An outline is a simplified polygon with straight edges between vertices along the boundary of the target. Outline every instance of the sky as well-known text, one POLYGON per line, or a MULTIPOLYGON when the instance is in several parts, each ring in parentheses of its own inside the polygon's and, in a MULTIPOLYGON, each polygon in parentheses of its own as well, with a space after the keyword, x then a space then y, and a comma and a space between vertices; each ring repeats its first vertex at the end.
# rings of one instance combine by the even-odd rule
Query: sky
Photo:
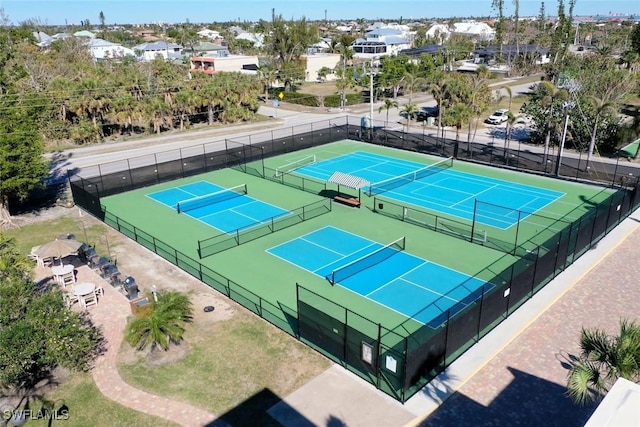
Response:
MULTIPOLYGON (((324 19, 335 20, 364 18, 370 20, 408 20, 424 18, 470 17, 496 15, 491 6, 492 0, 328 0, 126 0, 0 0, 0 6, 13 25, 33 18, 46 25, 79 24, 81 20, 88 20, 93 24, 99 24, 99 13, 103 11, 106 24, 167 23, 176 23, 188 21, 194 23, 271 20, 272 8, 286 19, 299 19, 303 16, 312 20, 324 19)), ((574 16, 593 15, 627 14, 640 15, 640 0, 577 0, 574 16)), ((541 0, 520 0, 520 16, 534 16, 539 14, 541 0)), ((557 12, 558 0, 545 0, 546 15, 554 16, 557 12)), ((505 0, 505 15, 513 14, 513 0, 505 0)), ((563 0, 567 7, 569 0, 563 0)))

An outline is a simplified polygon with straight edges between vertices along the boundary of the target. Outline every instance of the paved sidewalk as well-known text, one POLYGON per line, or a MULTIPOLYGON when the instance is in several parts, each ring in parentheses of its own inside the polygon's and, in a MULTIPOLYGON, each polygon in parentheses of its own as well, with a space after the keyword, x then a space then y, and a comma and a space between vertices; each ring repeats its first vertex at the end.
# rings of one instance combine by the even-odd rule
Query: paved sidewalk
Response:
POLYGON ((598 403, 579 406, 573 403, 566 394, 566 380, 571 361, 579 354, 579 338, 582 327, 603 329, 611 334, 617 334, 621 317, 640 321, 640 288, 638 284, 640 266, 637 262, 637 249, 640 244, 640 213, 636 212, 521 308, 457 361, 440 377, 425 388, 425 393, 411 399, 406 406, 415 410, 420 406, 423 410, 422 420, 413 425, 441 427, 466 425, 483 426, 583 426, 598 403))
MULTIPOLYGON (((86 265, 76 266, 78 282, 90 282, 103 287, 104 293, 98 304, 87 308, 93 322, 102 331, 105 341, 105 353, 97 358, 92 371, 92 375, 96 385, 102 394, 108 398, 122 405, 140 412, 162 418, 184 426, 205 426, 216 420, 216 416, 202 409, 189 404, 145 392, 129 385, 120 377, 117 367, 117 359, 120 346, 123 341, 127 317, 131 315, 129 300, 114 288, 86 265)), ((36 271, 37 276, 41 278, 51 274, 49 269, 38 267, 36 271)), ((214 425, 222 427, 226 424, 218 420, 214 425)))

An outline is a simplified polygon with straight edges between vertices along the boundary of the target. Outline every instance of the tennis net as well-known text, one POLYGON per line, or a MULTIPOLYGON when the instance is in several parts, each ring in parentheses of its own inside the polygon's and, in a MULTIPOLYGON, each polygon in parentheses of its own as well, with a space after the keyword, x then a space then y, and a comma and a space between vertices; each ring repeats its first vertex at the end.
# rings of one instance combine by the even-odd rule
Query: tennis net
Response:
POLYGON ((375 183, 370 186, 368 195, 371 196, 389 191, 412 182, 429 176, 449 168, 453 166, 453 156, 445 159, 415 171, 375 183))
POLYGON ((278 178, 285 174, 290 173, 299 168, 311 164, 318 162, 315 154, 314 154, 295 161, 281 166, 275 169, 275 177, 278 178))
POLYGON ((333 284, 340 282, 387 259, 405 249, 405 237, 401 237, 395 241, 378 249, 355 260, 338 268, 332 272, 329 278, 330 283, 333 284))
POLYGON ((178 213, 186 212, 195 209, 205 206, 221 202, 247 194, 247 184, 243 184, 231 188, 218 191, 213 193, 184 200, 185 201, 178 202, 176 208, 178 213))

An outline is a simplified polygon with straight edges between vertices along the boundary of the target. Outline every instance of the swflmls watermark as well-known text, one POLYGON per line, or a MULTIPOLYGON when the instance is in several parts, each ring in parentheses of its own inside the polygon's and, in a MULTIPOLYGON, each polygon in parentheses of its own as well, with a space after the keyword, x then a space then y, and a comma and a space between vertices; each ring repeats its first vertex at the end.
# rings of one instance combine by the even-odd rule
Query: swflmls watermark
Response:
POLYGON ((11 405, 4 405, 0 406, 0 418, 2 421, 2 425, 6 425, 19 426, 30 420, 68 420, 70 417, 69 407, 62 401, 58 401, 56 402, 47 402, 38 408, 16 408, 11 405))

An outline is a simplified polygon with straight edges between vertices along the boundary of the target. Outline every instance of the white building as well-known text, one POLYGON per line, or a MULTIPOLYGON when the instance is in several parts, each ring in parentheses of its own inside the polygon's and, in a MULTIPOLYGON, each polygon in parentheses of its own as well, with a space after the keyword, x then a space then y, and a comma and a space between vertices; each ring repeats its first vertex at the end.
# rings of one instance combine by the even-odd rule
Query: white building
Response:
POLYGON ((326 67, 332 71, 331 73, 326 76, 326 81, 335 80, 336 76, 333 71, 340 63, 341 56, 339 54, 323 53, 311 53, 313 54, 302 55, 302 59, 306 60, 305 81, 318 81, 318 71, 324 67, 326 67))
POLYGON ((126 56, 130 56, 135 57, 135 53, 134 50, 124 47, 122 45, 114 43, 98 38, 88 39, 87 46, 90 53, 96 61, 104 60, 105 59, 122 58, 126 56))
POLYGON ((354 52, 354 57, 364 59, 373 59, 380 56, 397 55, 402 50, 411 48, 412 41, 410 32, 392 28, 377 28, 367 32, 366 39, 357 39, 352 45, 354 52))
POLYGON ((239 72, 249 74, 257 74, 258 66, 258 59, 256 56, 242 55, 227 55, 225 56, 208 57, 196 56, 190 58, 190 66, 191 72, 203 72, 212 75, 221 72, 239 72))
POLYGON ((259 48, 263 46, 264 44, 264 35, 262 34, 257 33, 241 32, 243 33, 238 33, 235 37, 236 40, 246 40, 252 42, 254 47, 259 48))
POLYGON ((161 57, 166 60, 177 59, 181 59, 182 57, 181 51, 182 47, 176 44, 164 41, 158 41, 152 42, 145 43, 135 46, 132 48, 137 58, 142 61, 152 61, 158 57, 161 57))
POLYGON ((442 44, 453 34, 468 36, 476 40, 493 40, 495 36, 495 30, 487 24, 483 22, 471 21, 465 21, 461 22, 455 23, 450 26, 445 24, 435 24, 428 29, 426 33, 427 36, 436 39, 437 44, 442 44))
POLYGON ((207 38, 211 40, 214 40, 218 38, 221 38, 220 32, 214 30, 206 29, 206 28, 196 33, 202 37, 203 37, 207 38))

